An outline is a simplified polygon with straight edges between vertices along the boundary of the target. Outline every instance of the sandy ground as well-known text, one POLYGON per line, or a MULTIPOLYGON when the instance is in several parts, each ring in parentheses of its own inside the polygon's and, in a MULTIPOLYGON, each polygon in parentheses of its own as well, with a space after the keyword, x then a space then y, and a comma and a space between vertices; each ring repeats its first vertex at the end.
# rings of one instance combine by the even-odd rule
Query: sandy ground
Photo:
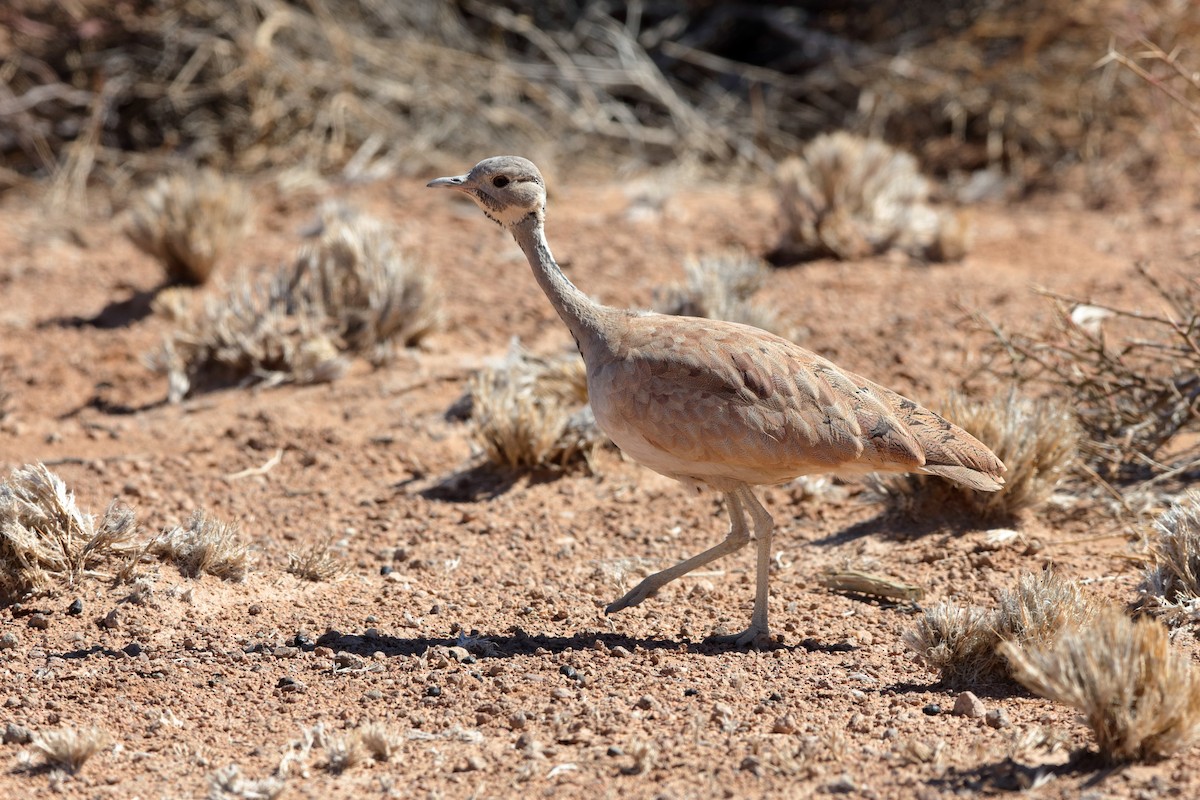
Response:
MULTIPOLYGON (((185 578, 170 564, 146 563, 147 598, 96 579, 0 611, 0 634, 14 634, 16 645, 0 651, 0 722, 36 731, 96 725, 111 742, 72 777, 45 770, 20 740, 0 744, 0 795, 110 798, 233 797, 211 788, 212 775, 237 767, 245 798, 278 772, 289 797, 803 797, 826 794, 886 798, 1032 791, 1039 798, 1197 796, 1196 751, 1157 764, 1105 771, 1088 753, 1089 737, 1072 712, 1006 685, 975 687, 986 710, 1003 709, 1005 727, 950 713, 958 694, 916 663, 900 639, 913 625, 913 608, 828 591, 813 579, 822 569, 850 564, 902 577, 925 588, 927 605, 949 597, 985 604, 1024 573, 1051 563, 1098 594, 1130 600, 1139 579, 1136 542, 1100 501, 1064 499, 1016 521, 1017 536, 993 543, 987 530, 909 524, 887 517, 859 486, 777 487, 761 492, 779 527, 770 599, 778 646, 751 652, 703 643, 709 633, 745 627, 753 592, 752 549, 674 584, 641 606, 607 618, 602 608, 646 573, 707 547, 725 535, 724 508, 607 451, 598 456, 594 473, 524 476, 472 497, 477 460, 463 424, 443 417, 472 371, 505 353, 513 336, 537 352, 559 352, 571 344, 510 240, 472 207, 407 179, 340 192, 343 200, 404 227, 405 247, 438 274, 446 294, 447 328, 383 369, 361 363, 332 385, 223 390, 166 406, 166 382, 143 364, 168 324, 144 308, 160 271, 107 220, 63 226, 30 204, 10 198, 0 219, 0 382, 11 396, 0 432, 0 470, 43 461, 67 481, 83 508, 99 514, 114 497, 136 510, 143 537, 186 521, 196 508, 239 524, 256 555, 245 583, 185 578), (334 738, 371 720, 388 726, 399 742, 390 759, 332 770, 326 749, 302 744, 315 725, 334 738), (346 570, 339 580, 309 583, 287 573, 288 553, 328 540, 346 570), (116 628, 98 624, 116 609, 116 628)), ((963 264, 924 266, 889 257, 854 263, 819 262, 774 272, 760 299, 797 326, 803 343, 846 366, 928 402, 952 388, 977 364, 982 339, 965 322, 977 310, 1006 325, 1032 324, 1047 311, 1032 285, 1132 302, 1132 264, 1139 259, 1182 270, 1197 247, 1196 212, 1187 204, 1092 213, 1065 196, 973 209, 974 246, 963 264)), ((650 207, 612 181, 554 184, 547 231, 557 254, 581 288, 612 304, 648 306, 655 288, 680 278, 685 257, 734 247, 765 254, 777 238, 771 199, 761 188, 686 183, 649 190, 650 207)), ((316 199, 263 205, 256 232, 228 262, 261 269, 291 259, 316 199)), ((1176 643, 1194 652, 1194 635, 1184 631, 1176 643)))

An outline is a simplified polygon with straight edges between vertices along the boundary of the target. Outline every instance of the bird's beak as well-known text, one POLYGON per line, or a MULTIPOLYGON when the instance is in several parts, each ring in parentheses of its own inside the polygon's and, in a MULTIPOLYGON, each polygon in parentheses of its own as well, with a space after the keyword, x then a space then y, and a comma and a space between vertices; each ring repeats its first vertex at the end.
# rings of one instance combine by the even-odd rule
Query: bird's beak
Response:
POLYGON ((457 189, 465 192, 467 175, 458 176, 437 178, 431 181, 427 184, 427 188, 436 188, 441 187, 457 189))

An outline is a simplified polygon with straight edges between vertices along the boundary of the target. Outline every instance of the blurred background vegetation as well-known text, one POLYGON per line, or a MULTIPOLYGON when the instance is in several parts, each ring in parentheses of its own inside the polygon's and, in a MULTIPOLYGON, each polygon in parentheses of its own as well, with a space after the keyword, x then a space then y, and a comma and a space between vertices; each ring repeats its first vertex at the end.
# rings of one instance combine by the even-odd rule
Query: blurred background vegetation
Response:
MULTIPOLYGON (((1200 4, 1179 0, 820 0, 796 3, 663 0, 544 2, 521 0, 7 0, 0 10, 0 189, 49 180, 63 197, 78 196, 88 184, 115 187, 180 160, 236 173, 304 172, 353 180, 420 170, 451 155, 468 160, 503 151, 633 166, 685 161, 719 172, 767 168, 820 131, 842 128, 882 138, 917 153, 924 169, 941 176, 998 170, 1021 191, 1070 184, 1092 205, 1102 205, 1129 178, 1154 171, 1166 118, 1186 112, 1107 55, 1111 48, 1136 55, 1141 42, 1153 42, 1166 52, 1200 43, 1200 4)), ((1143 64, 1156 81, 1180 77, 1161 58, 1143 64)))

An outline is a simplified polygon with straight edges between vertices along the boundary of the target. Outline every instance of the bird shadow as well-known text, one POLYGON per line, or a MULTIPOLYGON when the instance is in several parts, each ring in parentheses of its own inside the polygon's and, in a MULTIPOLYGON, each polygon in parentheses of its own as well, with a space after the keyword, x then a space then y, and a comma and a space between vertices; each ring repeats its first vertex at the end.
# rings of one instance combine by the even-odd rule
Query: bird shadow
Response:
POLYGON ((1064 764, 1025 765, 1010 757, 968 769, 950 768, 943 775, 929 781, 929 786, 954 794, 972 794, 1007 792, 1024 792, 1033 790, 1055 778, 1089 775, 1081 787, 1086 789, 1096 787, 1111 776, 1120 772, 1124 767, 1107 763, 1095 752, 1084 750, 1075 750, 1064 764))
MULTIPOLYGON (((553 482, 563 477, 566 473, 560 470, 545 469, 529 470, 504 469, 485 463, 452 473, 438 480, 433 484, 417 490, 417 494, 426 499, 445 502, 473 502, 495 499, 520 484, 530 486, 553 482)), ((414 478, 393 485, 395 490, 403 490, 418 479, 414 478)))
MULTIPOLYGON (((613 633, 582 632, 569 636, 555 636, 527 633, 518 627, 506 634, 487 634, 476 631, 452 637, 425 637, 369 636, 329 631, 314 641, 292 643, 304 649, 313 649, 318 645, 366 657, 381 651, 386 657, 420 655, 435 647, 461 647, 470 653, 473 659, 498 659, 548 653, 552 654, 620 647, 631 650, 687 652, 704 656, 716 656, 731 652, 746 652, 746 647, 724 642, 679 640, 663 638, 642 638, 613 633)), ((812 649, 803 645, 776 644, 766 649, 793 650, 799 648, 812 649)))
POLYGON ((829 535, 812 541, 811 544, 828 547, 843 545, 870 536, 882 536, 890 539, 903 541, 923 538, 932 534, 946 534, 956 536, 978 529, 978 525, 963 520, 959 517, 947 516, 933 516, 915 520, 901 514, 885 511, 872 518, 862 521, 829 535))
POLYGON ((164 283, 149 290, 138 290, 125 299, 110 302, 92 317, 72 316, 57 317, 42 322, 38 328, 57 327, 92 328, 109 330, 128 327, 152 315, 154 298, 170 284, 164 283))

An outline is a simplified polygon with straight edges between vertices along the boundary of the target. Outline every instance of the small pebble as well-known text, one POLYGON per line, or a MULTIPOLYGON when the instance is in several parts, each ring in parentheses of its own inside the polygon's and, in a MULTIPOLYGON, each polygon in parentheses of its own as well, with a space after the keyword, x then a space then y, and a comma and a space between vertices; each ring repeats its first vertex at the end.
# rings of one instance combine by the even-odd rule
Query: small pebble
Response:
POLYGON ((262 607, 258 604, 251 604, 248 609, 248 614, 254 616, 258 615, 262 613, 262 607))
POLYGON ((125 646, 121 651, 132 657, 138 657, 143 651, 141 644, 135 641, 125 646))
POLYGON ((559 672, 566 677, 572 679, 576 678, 577 675, 577 671, 572 665, 566 664, 560 667, 559 672))
POLYGON ((619 658, 628 658, 632 655, 629 650, 623 646, 617 645, 619 646, 612 647, 609 651, 612 656, 619 658))
POLYGON ((14 648, 18 646, 19 641, 16 635, 11 632, 7 632, 0 636, 0 650, 6 650, 14 648))
POLYGON ((15 723, 9 722, 5 727, 2 739, 3 744, 29 744, 32 740, 32 733, 30 729, 15 723))
POLYGON ((640 709, 645 710, 652 710, 656 704, 656 702, 653 696, 647 694, 642 696, 636 701, 635 706, 640 709))
POLYGON ((338 653, 334 657, 335 669, 361 669, 365 667, 366 663, 365 659, 361 656, 356 654, 343 651, 338 653))
POLYGON ((1008 718, 1007 712, 1002 708, 997 708, 987 711, 984 716, 985 722, 989 727, 997 729, 1004 729, 1010 727, 1011 724, 1008 718))
POLYGON ((274 658, 293 658, 298 656, 300 652, 300 648, 293 646, 282 646, 274 648, 273 652, 274 658))
POLYGON ((939 715, 942 711, 941 706, 935 703, 930 703, 922 709, 923 713, 929 716, 934 716, 939 715))
POLYGON ((41 630, 47 630, 50 626, 50 619, 46 615, 38 613, 31 616, 28 622, 29 627, 41 630))
POLYGON ((429 697, 437 697, 441 696, 442 692, 441 688, 436 685, 429 685, 425 691, 425 695, 429 697))
POLYGON ((84 608, 83 601, 79 598, 75 598, 68 608, 68 614, 75 616, 81 615, 84 608))
POLYGON ((286 676, 280 678, 277 682, 276 687, 284 693, 303 693, 307 687, 303 682, 293 677, 286 676))
POLYGON ((115 629, 120 627, 120 617, 119 610, 114 608, 99 622, 100 626, 106 629, 115 629))
POLYGON ((380 567, 380 574, 383 576, 387 576, 394 572, 394 568, 390 565, 386 564, 380 567))
POLYGON ((827 785, 827 789, 830 793, 843 794, 857 793, 859 788, 853 778, 847 774, 843 774, 827 785))
POLYGON ((957 696, 952 712, 953 715, 976 719, 983 717, 986 710, 981 700, 972 692, 968 691, 964 691, 957 696))

